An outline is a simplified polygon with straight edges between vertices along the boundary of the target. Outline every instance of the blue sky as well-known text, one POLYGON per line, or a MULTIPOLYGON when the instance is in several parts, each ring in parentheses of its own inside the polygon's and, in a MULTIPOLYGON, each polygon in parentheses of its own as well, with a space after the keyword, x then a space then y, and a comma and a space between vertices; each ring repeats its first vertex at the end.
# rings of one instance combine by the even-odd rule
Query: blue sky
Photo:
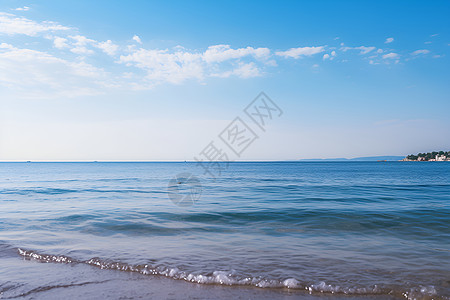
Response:
POLYGON ((257 132, 259 138, 242 155, 230 159, 267 160, 384 155, 399 155, 436 150, 449 150, 450 74, 450 1, 268 1, 194 1, 72 1, 4 1, 0 2, 0 160, 66 161, 95 160, 191 160, 237 116, 244 116, 242 110, 263 90, 284 112, 281 117, 272 119, 265 132, 257 132))

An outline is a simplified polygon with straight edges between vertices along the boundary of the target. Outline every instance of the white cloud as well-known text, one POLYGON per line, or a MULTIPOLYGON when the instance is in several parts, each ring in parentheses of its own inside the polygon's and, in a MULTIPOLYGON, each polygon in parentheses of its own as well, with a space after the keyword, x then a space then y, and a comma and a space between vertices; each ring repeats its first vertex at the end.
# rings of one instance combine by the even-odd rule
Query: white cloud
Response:
POLYGON ((376 47, 369 47, 362 46, 358 47, 355 47, 353 48, 362 51, 359 53, 363 54, 366 54, 376 49, 376 47))
POLYGON ((366 54, 376 49, 377 48, 372 46, 368 47, 364 46, 360 46, 358 47, 342 47, 341 50, 345 52, 349 50, 360 50, 360 54, 366 54))
POLYGON ((119 46, 115 44, 110 40, 103 42, 99 42, 80 35, 73 36, 68 36, 68 38, 65 38, 57 36, 45 36, 49 39, 53 39, 53 43, 56 49, 65 49, 70 48, 70 51, 76 54, 81 55, 90 55, 95 53, 94 48, 100 49, 105 53, 111 56, 113 56, 118 52, 119 46))
POLYGON ((131 54, 120 56, 119 62, 127 65, 128 66, 134 66, 144 70, 147 72, 144 80, 157 83, 164 81, 172 83, 180 83, 187 79, 193 78, 198 79, 204 78, 203 69, 201 62, 201 54, 178 51, 174 53, 171 53, 167 50, 140 49, 131 54))
POLYGON ((327 60, 327 59, 331 60, 335 60, 333 59, 335 58, 337 54, 336 55, 336 51, 333 50, 330 54, 324 54, 322 58, 323 60, 327 60))
POLYGON ((217 77, 226 78, 232 76, 236 76, 240 78, 248 78, 257 77, 262 75, 261 72, 255 63, 251 62, 249 63, 240 63, 238 67, 231 71, 228 71, 216 74, 211 74, 212 77, 217 77))
POLYGON ((132 39, 137 42, 137 43, 142 44, 142 42, 139 36, 135 35, 134 35, 132 39))
POLYGON ((107 54, 111 56, 115 55, 118 50, 119 47, 112 42, 111 40, 107 40, 106 42, 101 42, 96 45, 96 47, 102 50, 107 54))
POLYGON ((23 17, 18 17, 12 14, 0 12, 0 34, 5 34, 9 35, 22 34, 30 36, 35 36, 40 33, 69 30, 70 28, 58 24, 54 22, 45 21, 43 22, 36 22, 23 17))
POLYGON ((75 41, 74 44, 78 46, 85 46, 91 44, 95 44, 96 42, 97 41, 93 40, 81 35, 77 35, 75 36, 68 36, 71 38, 75 41))
POLYGON ((266 59, 270 54, 270 50, 267 48, 257 48, 249 47, 243 48, 233 49, 228 45, 215 45, 209 47, 203 54, 203 59, 208 63, 218 62, 222 62, 227 60, 236 59, 242 58, 246 56, 252 56, 257 59, 266 59))
POLYGON ((74 46, 70 50, 70 51, 76 54, 81 55, 90 55, 95 54, 93 50, 88 48, 88 46, 97 46, 97 41, 88 38, 84 36, 78 35, 74 36, 69 36, 72 40, 71 44, 74 46))
POLYGON ((121 55, 118 62, 130 67, 134 66, 146 72, 142 82, 135 87, 149 87, 164 82, 178 84, 190 79, 202 81, 206 78, 211 77, 215 77, 226 78, 231 76, 235 76, 241 78, 250 78, 260 76, 263 74, 256 62, 269 66, 273 66, 277 63, 268 59, 270 55, 270 50, 266 48, 256 48, 250 47, 233 49, 228 45, 216 45, 208 47, 204 52, 190 51, 182 47, 178 46, 171 50, 147 49, 141 48, 136 50, 130 49, 133 53, 126 55, 121 55))
POLYGON ((391 43, 394 41, 394 38, 392 37, 388 38, 385 40, 385 42, 386 44, 391 43))
POLYGON ((54 37, 54 38, 53 42, 55 47, 59 49, 69 48, 69 45, 67 44, 68 40, 66 38, 58 37, 54 37))
MULTIPOLYGON (((169 49, 146 49, 139 46, 142 42, 138 35, 134 35, 132 45, 117 45, 112 40, 98 41, 84 36, 74 29, 51 22, 38 22, 11 14, 0 12, 0 34, 12 35, 19 34, 31 36, 33 40, 29 45, 38 45, 43 38, 52 41, 54 48, 51 54, 31 49, 20 49, 5 43, 0 44, 0 85, 6 86, 12 90, 20 90, 27 94, 37 91, 42 93, 79 95, 102 92, 102 88, 109 86, 138 89, 148 89, 158 84, 167 83, 177 84, 190 80, 203 81, 208 78, 226 78, 234 76, 240 78, 250 78, 264 75, 267 69, 277 67, 277 61, 280 57, 297 59, 310 57, 320 53, 323 60, 333 60, 337 55, 334 47, 322 46, 300 47, 277 51, 262 47, 251 47, 233 48, 229 45, 212 45, 203 50, 192 50, 179 46, 169 49), (87 55, 103 54, 116 58, 110 62, 122 65, 117 68, 114 75, 85 62, 87 55), (69 52, 76 53, 75 57, 69 52), (66 58, 72 56, 72 60, 66 58)), ((366 57, 370 64, 378 64, 377 59, 392 59, 398 64, 400 55, 394 52, 388 53, 374 47, 363 46, 346 48, 342 42, 340 51, 357 50, 362 54, 373 53, 366 57)), ((429 50, 415 50, 412 55, 427 54, 429 50)), ((320 66, 311 61, 313 71, 320 66)), ((89 58, 90 62, 95 62, 95 56, 89 58)), ((392 42, 394 38, 388 38, 386 42, 392 42)), ((346 62, 351 57, 347 57, 341 62, 346 62)))
POLYGON ((22 7, 20 7, 13 10, 17 11, 26 11, 30 10, 30 7, 26 6, 22 7))
POLYGON ((277 62, 275 61, 277 60, 271 59, 266 61, 265 60, 265 65, 274 67, 278 66, 277 62))
POLYGON ((15 47, 9 44, 5 43, 1 43, 0 45, 0 49, 8 49, 12 50, 10 49, 15 49, 15 47))
POLYGON ((237 77, 244 78, 248 78, 261 76, 261 73, 257 67, 255 63, 251 62, 249 63, 244 63, 240 64, 238 68, 236 68, 233 72, 237 77))
POLYGON ((431 51, 424 49, 420 50, 417 50, 413 52, 412 51, 412 55, 416 55, 425 54, 431 53, 429 52, 431 51))
POLYGON ((104 70, 83 62, 73 62, 58 58, 47 53, 39 51, 27 49, 20 49, 8 44, 2 43, 0 46, 0 86, 6 87, 10 90, 17 91, 26 97, 74 97, 84 95, 90 95, 99 94, 102 88, 109 87, 113 85, 109 75, 104 70))
POLYGON ((385 59, 395 59, 399 57, 399 54, 391 52, 391 53, 386 54, 382 56, 384 60, 385 59))
POLYGON ((306 47, 292 48, 286 51, 278 51, 277 50, 276 55, 281 56, 287 58, 293 58, 297 59, 301 57, 308 56, 310 56, 323 52, 325 47, 323 46, 319 46, 317 47, 306 47))
POLYGON ((76 54, 85 56, 86 55, 90 55, 94 54, 94 51, 85 47, 75 47, 71 49, 70 50, 70 51, 76 54))

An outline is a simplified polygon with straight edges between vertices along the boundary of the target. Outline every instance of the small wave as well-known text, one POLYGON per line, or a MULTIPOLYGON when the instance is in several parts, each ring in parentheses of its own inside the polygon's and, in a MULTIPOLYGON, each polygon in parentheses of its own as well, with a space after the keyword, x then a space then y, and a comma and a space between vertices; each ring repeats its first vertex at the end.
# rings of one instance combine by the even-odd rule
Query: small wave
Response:
POLYGON ((225 271, 217 271, 207 274, 197 274, 185 272, 175 267, 157 266, 153 266, 148 264, 136 265, 106 260, 103 260, 97 257, 82 261, 63 255, 55 255, 43 254, 30 250, 25 250, 18 248, 18 253, 26 259, 30 259, 45 263, 78 264, 85 264, 103 269, 138 273, 144 275, 164 276, 172 279, 185 281, 200 284, 214 284, 230 286, 252 286, 260 288, 285 288, 295 290, 302 290, 312 294, 334 294, 357 295, 389 295, 396 296, 408 299, 442 299, 448 300, 450 298, 443 296, 439 296, 434 286, 422 286, 405 289, 396 289, 375 285, 368 287, 348 287, 328 284, 325 282, 321 282, 314 284, 300 281, 294 278, 288 278, 283 280, 267 279, 260 277, 243 277, 239 276, 233 271, 229 272, 225 271))
POLYGON ((117 189, 74 189, 52 188, 37 188, 35 189, 8 189, 0 190, 0 194, 13 195, 26 195, 35 194, 54 195, 58 195, 76 193, 102 193, 100 194, 109 193, 139 193, 146 194, 163 193, 167 192, 163 190, 148 190, 131 188, 117 189))

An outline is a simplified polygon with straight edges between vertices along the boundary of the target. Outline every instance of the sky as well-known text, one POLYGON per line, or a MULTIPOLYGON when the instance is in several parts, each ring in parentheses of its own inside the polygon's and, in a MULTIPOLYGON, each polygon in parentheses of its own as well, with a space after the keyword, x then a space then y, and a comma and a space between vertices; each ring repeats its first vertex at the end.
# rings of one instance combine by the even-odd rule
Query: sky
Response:
POLYGON ((0 161, 152 161, 193 160, 211 149, 211 145, 232 160, 286 160, 387 155, 402 155, 439 150, 450 150, 450 1, 123 1, 63 1, 51 0, 31 1, 1 0, 0 5, 0 161), (237 155, 228 133, 237 117, 254 137, 237 155), (272 109, 259 105, 260 119, 254 120, 244 109, 258 107, 261 91, 272 109), (264 128, 258 125, 258 120, 264 120, 264 128))

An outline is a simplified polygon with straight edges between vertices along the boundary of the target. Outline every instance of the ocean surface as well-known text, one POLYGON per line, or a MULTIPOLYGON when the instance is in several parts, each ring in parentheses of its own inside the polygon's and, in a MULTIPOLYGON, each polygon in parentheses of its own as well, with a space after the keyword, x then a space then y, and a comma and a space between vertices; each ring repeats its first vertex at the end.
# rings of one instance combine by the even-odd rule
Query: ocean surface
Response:
POLYGON ((140 282, 157 277, 166 277, 174 281, 183 281, 195 286, 223 285, 230 289, 249 287, 267 292, 277 289, 308 295, 328 295, 332 297, 351 295, 419 299, 450 299, 450 162, 268 162, 230 163, 227 170, 215 179, 211 178, 196 163, 177 163, 0 163, 0 298, 35 298, 51 288, 48 282, 58 282, 58 288, 78 284, 74 278, 61 278, 61 272, 79 274, 112 274, 140 282), (194 203, 177 203, 168 197, 168 186, 171 193, 187 193, 194 203), (172 180, 179 173, 188 173, 199 180, 194 191, 181 177, 172 180))

